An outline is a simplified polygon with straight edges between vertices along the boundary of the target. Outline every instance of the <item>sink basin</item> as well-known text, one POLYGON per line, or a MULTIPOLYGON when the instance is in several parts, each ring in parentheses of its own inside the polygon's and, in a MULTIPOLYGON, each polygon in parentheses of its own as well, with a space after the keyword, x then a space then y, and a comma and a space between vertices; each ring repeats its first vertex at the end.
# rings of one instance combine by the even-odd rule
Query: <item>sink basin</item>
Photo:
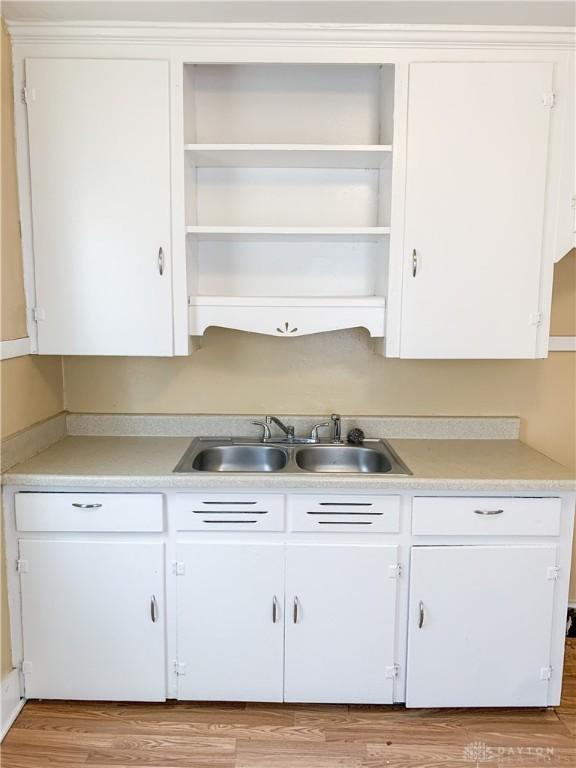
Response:
POLYGON ((215 472, 273 472, 281 470, 286 466, 288 458, 287 452, 275 446, 255 445, 228 445, 205 448, 196 455, 192 464, 193 470, 215 472))
POLYGON ((250 438, 234 437, 196 437, 192 442, 173 471, 188 474, 199 472, 226 473, 276 473, 285 474, 322 473, 338 473, 410 475, 410 471, 386 441, 378 439, 366 439, 361 446, 326 443, 297 444, 277 442, 263 443, 250 438))
POLYGON ((372 448, 349 446, 318 446, 300 449, 296 453, 295 460, 300 469, 311 472, 364 473, 389 473, 392 469, 392 464, 388 457, 381 452, 372 448))

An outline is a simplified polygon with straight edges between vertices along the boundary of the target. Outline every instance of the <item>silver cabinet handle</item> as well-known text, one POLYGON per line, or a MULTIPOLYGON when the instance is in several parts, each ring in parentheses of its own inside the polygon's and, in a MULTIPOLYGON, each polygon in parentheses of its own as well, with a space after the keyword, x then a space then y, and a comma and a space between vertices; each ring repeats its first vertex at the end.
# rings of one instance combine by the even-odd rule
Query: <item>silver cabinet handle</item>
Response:
POLYGON ((474 513, 479 515, 490 516, 503 514, 504 510, 503 509, 485 510, 475 509, 474 513))
POLYGON ((150 614, 152 622, 156 623, 158 619, 158 605, 157 600, 155 595, 152 595, 150 602, 150 614))
POLYGON ((419 611, 418 628, 422 628, 423 627, 425 615, 424 610, 424 605, 422 601, 420 601, 419 604, 419 611))
POLYGON ((412 254, 412 276, 416 278, 418 267, 418 258, 416 249, 413 249, 412 254))
POLYGON ((273 623, 277 623, 279 610, 278 612, 278 601, 276 596, 273 597, 272 608, 272 619, 273 623))
POLYGON ((164 275, 165 265, 165 260, 164 251, 162 247, 160 247, 158 253, 158 268, 160 276, 164 275))
POLYGON ((72 503, 72 506, 77 508, 86 509, 92 509, 101 508, 103 504, 99 503, 72 503))
POLYGON ((299 600, 297 596, 294 597, 293 610, 293 623, 297 625, 299 618, 299 600))

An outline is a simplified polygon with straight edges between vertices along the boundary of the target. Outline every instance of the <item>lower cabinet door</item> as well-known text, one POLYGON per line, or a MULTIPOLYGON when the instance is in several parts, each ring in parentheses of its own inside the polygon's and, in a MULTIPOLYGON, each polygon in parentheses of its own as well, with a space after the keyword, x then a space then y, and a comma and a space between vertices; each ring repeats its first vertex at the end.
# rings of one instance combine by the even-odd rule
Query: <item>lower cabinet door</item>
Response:
POLYGON ((549 569, 556 564, 556 546, 425 546, 412 548, 406 705, 413 707, 543 706, 547 705, 548 671, 550 660, 554 582, 549 569))
POLYGON ((356 703, 391 703, 394 697, 395 631, 397 582, 393 568, 397 563, 398 547, 382 545, 335 545, 287 545, 286 580, 286 626, 285 701, 297 702, 356 703))
POLYGON ((191 542, 177 544, 177 559, 183 566, 184 573, 177 578, 177 637, 179 670, 178 683, 178 698, 192 700, 283 701, 284 545, 271 543, 191 542))
POLYGON ((89 542, 42 540, 20 540, 22 613, 24 648, 25 695, 29 698, 160 701, 165 699, 166 685, 165 663, 164 580, 164 547, 162 543, 128 542, 89 542))

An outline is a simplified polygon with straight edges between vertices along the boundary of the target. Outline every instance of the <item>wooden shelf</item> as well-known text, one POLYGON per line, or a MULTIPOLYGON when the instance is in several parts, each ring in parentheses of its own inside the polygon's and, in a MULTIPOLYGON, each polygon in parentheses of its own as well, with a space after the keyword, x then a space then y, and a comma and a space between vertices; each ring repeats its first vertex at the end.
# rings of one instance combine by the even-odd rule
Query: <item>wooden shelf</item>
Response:
POLYGON ((255 227, 233 226, 188 226, 186 230, 187 234, 203 240, 250 239, 283 238, 289 237, 304 240, 316 239, 321 240, 328 240, 332 239, 339 240, 347 239, 358 240, 372 240, 390 235, 390 227, 255 227))
POLYGON ((189 297, 190 306, 201 307, 271 307, 334 308, 354 307, 373 308, 385 308, 385 298, 381 296, 333 297, 317 296, 298 297, 248 296, 219 296, 198 295, 189 297))
POLYGON ((296 144, 188 144, 184 147, 188 163, 196 167, 226 167, 249 168, 260 167, 283 168, 335 168, 376 169, 390 166, 392 154, 392 145, 338 145, 296 144))

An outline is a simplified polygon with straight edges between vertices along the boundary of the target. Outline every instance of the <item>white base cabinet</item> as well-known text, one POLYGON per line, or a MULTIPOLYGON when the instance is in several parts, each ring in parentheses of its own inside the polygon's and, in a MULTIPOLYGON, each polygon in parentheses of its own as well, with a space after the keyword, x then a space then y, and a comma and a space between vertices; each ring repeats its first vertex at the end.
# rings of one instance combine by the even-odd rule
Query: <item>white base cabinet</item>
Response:
POLYGON ((311 544, 287 545, 286 570, 286 622, 285 701, 297 702, 362 703, 392 703, 394 683, 396 608, 398 546, 351 544, 311 544))
POLYGON ((284 546, 278 544, 233 542, 182 542, 177 545, 178 567, 181 573, 177 580, 178 699, 261 701, 283 701, 284 546))
POLYGON ((556 545, 536 546, 419 546, 412 549, 406 703, 408 707, 547 706, 550 675, 551 637, 557 556, 556 545))
POLYGON ((576 494, 475 495, 392 493, 267 492, 189 493, 42 492, 7 488, 4 492, 5 529, 8 575, 14 664, 22 664, 23 695, 29 698, 154 701, 170 698, 189 700, 384 704, 404 701, 408 707, 554 706, 560 702, 566 613, 576 494))
POLYGON ((34 540, 19 541, 19 563, 21 584, 25 693, 28 698, 157 701, 165 700, 164 547, 161 542, 34 540))

